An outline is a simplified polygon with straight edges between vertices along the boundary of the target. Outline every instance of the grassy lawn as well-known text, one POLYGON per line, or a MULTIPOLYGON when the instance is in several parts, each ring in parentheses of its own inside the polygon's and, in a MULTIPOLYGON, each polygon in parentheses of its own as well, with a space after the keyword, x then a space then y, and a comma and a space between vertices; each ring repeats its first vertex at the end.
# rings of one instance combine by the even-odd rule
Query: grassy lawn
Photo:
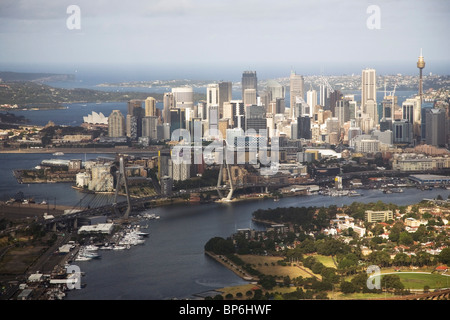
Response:
MULTIPOLYGON (((281 257, 266 256, 250 255, 238 255, 246 264, 251 264, 253 268, 259 271, 264 274, 268 275, 279 276, 288 276, 292 279, 301 276, 305 278, 311 277, 311 275, 304 271, 305 268, 303 266, 301 270, 299 267, 293 265, 289 266, 282 266, 277 264, 278 261, 283 260, 281 257)), ((307 270, 312 273, 308 268, 307 270)))
POLYGON ((406 289, 417 289, 421 290, 425 287, 423 286, 427 286, 431 289, 448 288, 450 283, 450 276, 446 276, 438 274, 409 273, 403 272, 398 272, 395 274, 399 276, 406 289))
POLYGON ((23 274, 29 266, 35 259, 39 257, 46 248, 47 247, 37 246, 35 247, 13 248, 6 253, 3 258, 0 262, 0 273, 11 274, 23 274))
POLYGON ((332 268, 336 268, 336 267, 331 256, 327 256, 316 254, 313 255, 313 256, 326 267, 332 268))

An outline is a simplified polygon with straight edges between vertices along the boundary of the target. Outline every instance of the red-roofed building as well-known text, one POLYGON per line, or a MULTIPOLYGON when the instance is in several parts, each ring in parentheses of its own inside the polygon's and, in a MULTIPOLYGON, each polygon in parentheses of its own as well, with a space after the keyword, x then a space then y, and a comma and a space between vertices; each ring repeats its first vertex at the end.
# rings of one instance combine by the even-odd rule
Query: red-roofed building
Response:
POLYGON ((436 271, 445 272, 448 270, 448 267, 444 265, 442 265, 435 268, 436 271))

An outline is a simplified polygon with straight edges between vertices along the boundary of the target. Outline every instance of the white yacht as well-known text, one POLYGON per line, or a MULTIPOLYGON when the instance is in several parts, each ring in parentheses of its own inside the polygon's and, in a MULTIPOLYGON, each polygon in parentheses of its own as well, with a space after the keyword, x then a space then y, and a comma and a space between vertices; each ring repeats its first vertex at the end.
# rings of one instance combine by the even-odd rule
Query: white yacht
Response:
POLYGON ((94 245, 88 245, 84 247, 85 250, 90 251, 95 251, 99 249, 99 247, 94 245))

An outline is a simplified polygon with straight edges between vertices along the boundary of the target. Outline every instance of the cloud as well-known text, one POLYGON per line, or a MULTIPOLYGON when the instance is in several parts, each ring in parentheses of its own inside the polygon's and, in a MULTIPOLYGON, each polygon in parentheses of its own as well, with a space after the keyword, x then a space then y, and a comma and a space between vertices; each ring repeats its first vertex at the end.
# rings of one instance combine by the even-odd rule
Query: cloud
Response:
POLYGON ((352 0, 348 1, 334 0, 164 0, 129 1, 116 0, 0 0, 0 61, 62 61, 117 62, 132 61, 136 63, 173 61, 182 64, 207 61, 220 64, 270 62, 294 63, 298 61, 317 61, 345 63, 361 61, 410 59, 409 55, 414 51, 414 60, 420 47, 431 57, 448 60, 449 44, 444 33, 450 28, 448 16, 449 3, 445 0, 414 1, 398 0, 352 0), (381 9, 381 30, 370 30, 366 27, 367 7, 372 4, 379 5, 381 9), (81 30, 68 30, 66 26, 67 6, 77 4, 81 10, 81 30))

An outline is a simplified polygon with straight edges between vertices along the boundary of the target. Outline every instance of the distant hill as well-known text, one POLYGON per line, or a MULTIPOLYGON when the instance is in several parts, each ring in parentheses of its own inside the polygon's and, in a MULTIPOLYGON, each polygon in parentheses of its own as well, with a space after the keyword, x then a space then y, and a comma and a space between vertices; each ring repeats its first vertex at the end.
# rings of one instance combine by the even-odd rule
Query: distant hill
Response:
POLYGON ((139 99, 143 100, 152 95, 157 100, 162 100, 164 94, 156 94, 140 92, 112 92, 100 91, 82 88, 68 89, 60 88, 56 88, 40 83, 28 81, 9 81, 7 82, 0 82, 0 104, 8 104, 13 105, 17 104, 21 108, 58 108, 64 103, 73 103, 80 102, 84 103, 95 102, 124 102, 133 99, 139 99))
POLYGON ((67 81, 74 80, 76 76, 69 74, 65 74, 43 73, 24 73, 18 72, 0 71, 0 79, 5 82, 12 81, 34 81, 38 82, 51 81, 67 81))

